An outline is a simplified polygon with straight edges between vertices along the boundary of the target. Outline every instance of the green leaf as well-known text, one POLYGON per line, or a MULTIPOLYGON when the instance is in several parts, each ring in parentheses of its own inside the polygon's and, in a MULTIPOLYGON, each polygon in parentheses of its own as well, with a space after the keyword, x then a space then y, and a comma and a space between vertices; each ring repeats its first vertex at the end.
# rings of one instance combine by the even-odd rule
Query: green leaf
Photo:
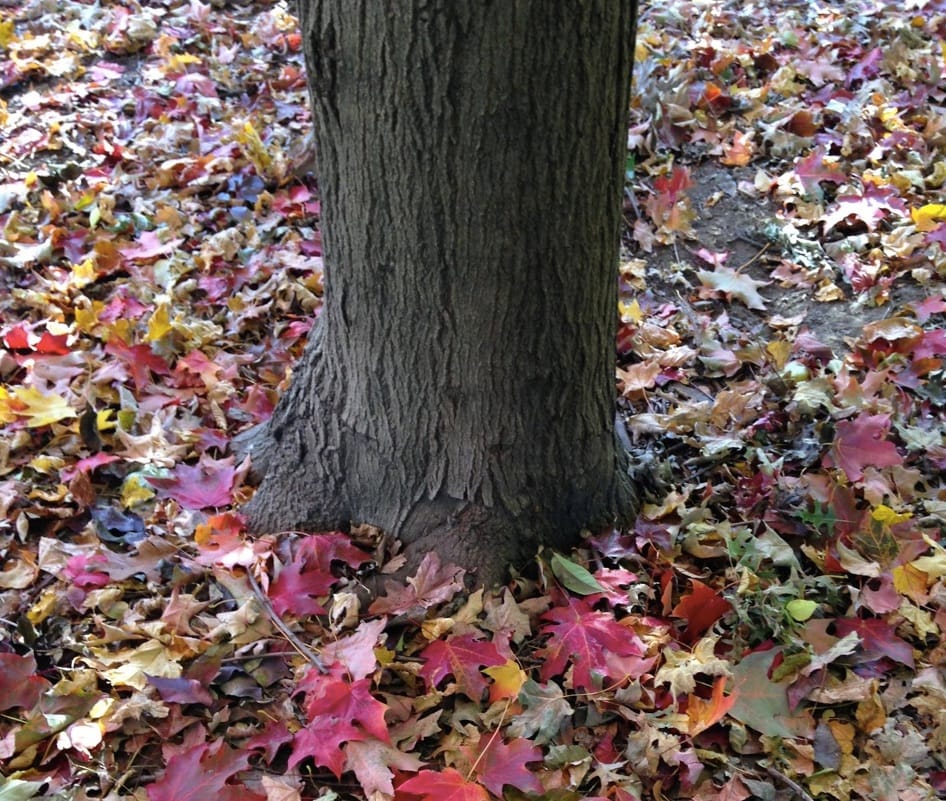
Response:
POLYGON ((565 558, 557 553, 553 553, 550 562, 551 569, 556 578, 569 590, 579 595, 589 595, 606 591, 597 581, 589 571, 580 565, 565 558))
POLYGON ((0 780, 0 801, 28 801, 36 797, 44 782, 25 781, 11 778, 4 781, 0 780))
POLYGON ((735 701, 728 715, 756 731, 769 736, 786 738, 811 736, 814 730, 811 714, 800 709, 790 710, 787 695, 787 683, 775 682, 768 678, 768 670, 779 651, 771 651, 748 653, 732 670, 732 686, 730 691, 735 697, 735 701))
POLYGON ((786 603, 786 610, 791 618, 798 622, 803 622, 809 619, 818 607, 816 602, 804 599, 796 599, 786 603))

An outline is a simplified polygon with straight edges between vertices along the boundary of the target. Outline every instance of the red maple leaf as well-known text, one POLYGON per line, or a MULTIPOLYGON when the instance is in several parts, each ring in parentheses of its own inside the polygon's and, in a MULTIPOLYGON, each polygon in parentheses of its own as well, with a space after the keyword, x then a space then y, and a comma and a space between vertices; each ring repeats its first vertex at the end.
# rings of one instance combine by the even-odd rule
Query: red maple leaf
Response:
POLYGON ((210 798, 216 801, 265 801, 264 797, 250 791, 243 785, 227 784, 231 776, 249 767, 249 753, 228 747, 221 739, 212 743, 207 743, 178 754, 171 758, 161 779, 147 787, 148 798, 152 801, 205 801, 210 798))
POLYGON ((551 622, 541 628, 541 633, 550 635, 549 643, 535 654, 545 660, 541 665, 540 674, 543 681, 565 672, 570 661, 573 666, 573 687, 578 688, 594 689, 600 687, 602 677, 621 679, 629 675, 640 675, 650 664, 652 660, 640 660, 646 648, 634 632, 618 623, 612 614, 596 611, 585 598, 562 596, 559 603, 542 615, 542 619, 551 622))
POLYGON ((426 660, 420 671, 429 688, 434 688, 448 673, 453 675, 460 690, 473 700, 479 700, 488 684, 479 670, 480 666, 491 667, 505 664, 506 660, 491 641, 476 639, 471 633, 445 640, 435 640, 422 651, 420 656, 426 660))
POLYGON ((720 618, 732 608, 731 604, 710 587, 695 579, 691 579, 692 591, 689 595, 684 596, 672 611, 672 616, 687 620, 687 626, 681 636, 683 642, 692 644, 720 618))
POLYGON ((350 682, 343 678, 310 670, 298 686, 306 695, 305 707, 309 724, 297 733, 293 741, 293 751, 289 761, 290 768, 306 757, 311 757, 317 765, 329 768, 338 778, 345 768, 345 753, 340 749, 343 742, 366 739, 367 734, 387 743, 390 738, 384 716, 387 706, 370 695, 370 681, 366 679, 350 682))
POLYGON ((147 481, 157 488, 162 496, 171 498, 181 504, 185 509, 197 510, 209 507, 223 507, 231 504, 233 490, 241 483, 249 463, 234 468, 234 458, 230 456, 216 461, 204 453, 196 465, 178 464, 173 470, 170 477, 149 477, 147 481))
POLYGON ((469 781, 454 768, 447 768, 440 772, 428 770, 422 771, 399 786, 395 798, 402 799, 404 794, 418 797, 424 801, 490 801, 488 793, 480 784, 469 781))
POLYGON ((839 165, 834 163, 824 164, 825 151, 823 147, 818 147, 807 156, 797 161, 795 165, 795 172, 806 194, 819 198, 823 195, 820 186, 820 182, 824 181, 840 185, 846 181, 846 177, 839 165))
POLYGON ((154 353, 149 345, 141 344, 129 346, 114 337, 105 345, 105 353, 114 356, 126 365, 130 369, 136 388, 141 389, 150 384, 152 372, 157 375, 167 375, 171 372, 164 358, 154 353))
POLYGON ((482 785, 497 797, 502 798, 504 785, 511 785, 524 792, 531 793, 541 793, 543 788, 536 775, 526 768, 526 763, 543 761, 542 750, 530 740, 523 738, 515 738, 506 743, 498 733, 483 732, 476 744, 465 749, 473 770, 482 785))
POLYGON ((889 415, 869 415, 861 413, 856 419, 838 422, 835 439, 829 452, 824 455, 822 462, 823 467, 836 467, 843 470, 849 481, 857 481, 861 479, 867 466, 879 467, 900 465, 903 460, 893 443, 886 439, 890 424, 889 415))
POLYGON ((914 665, 913 649, 910 644, 896 635, 894 627, 882 619, 843 618, 834 621, 835 635, 842 638, 851 632, 856 632, 860 638, 861 660, 869 662, 875 661, 885 657, 905 665, 912 669, 914 665))
POLYGON ((332 561, 341 561, 353 567, 370 560, 370 555, 353 545, 348 537, 341 533, 328 533, 309 536, 299 542, 293 560, 283 567, 269 591, 269 596, 274 609, 280 615, 287 611, 299 616, 322 614, 326 611, 316 599, 328 595, 337 578, 331 573, 332 561))

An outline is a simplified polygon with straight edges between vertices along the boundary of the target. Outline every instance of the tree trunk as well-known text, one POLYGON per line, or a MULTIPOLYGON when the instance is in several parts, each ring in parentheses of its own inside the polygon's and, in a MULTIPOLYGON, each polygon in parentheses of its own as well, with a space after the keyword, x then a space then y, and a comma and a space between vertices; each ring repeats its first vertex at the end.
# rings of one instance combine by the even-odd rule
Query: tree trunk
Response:
POLYGON ((255 530, 322 529, 358 522, 373 524, 400 538, 415 563, 428 550, 476 572, 478 582, 490 583, 533 556, 539 543, 566 548, 584 528, 610 523, 635 507, 632 483, 614 429, 616 269, 635 8, 634 0, 397 0, 299 0, 314 111, 324 250, 325 305, 291 385, 252 452, 265 478, 247 510, 255 530))

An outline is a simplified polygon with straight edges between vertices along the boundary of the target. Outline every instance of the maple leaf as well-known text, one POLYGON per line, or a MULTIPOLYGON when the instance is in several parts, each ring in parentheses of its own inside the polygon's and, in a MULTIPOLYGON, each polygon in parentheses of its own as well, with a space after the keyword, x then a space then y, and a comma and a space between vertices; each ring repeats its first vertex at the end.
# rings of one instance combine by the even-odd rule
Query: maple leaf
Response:
POLYGON ((896 466, 902 464, 903 460, 893 443, 886 439, 890 426, 890 415, 870 415, 862 412, 855 420, 846 420, 838 423, 834 441, 829 452, 824 455, 822 462, 823 467, 835 467, 843 470, 849 481, 857 481, 863 478, 865 466, 875 467, 896 466))
POLYGON ((805 193, 819 199, 824 195, 819 184, 823 181, 835 184, 843 184, 848 178, 839 164, 834 162, 825 164, 824 159, 826 152, 824 148, 819 146, 807 156, 798 160, 795 165, 795 173, 799 180, 805 193))
POLYGON ((696 579, 691 579, 692 592, 683 597, 671 613, 674 617, 681 618, 687 621, 687 626, 681 636, 683 642, 692 643, 706 631, 721 617, 732 609, 732 604, 711 588, 696 579))
POLYGON ((551 741, 559 731, 564 721, 575 712, 565 698, 561 688, 552 681, 546 686, 540 685, 532 679, 527 679, 522 686, 517 700, 526 709, 513 718, 506 732, 513 737, 524 737, 531 738, 538 743, 546 743, 551 741))
POLYGON ((376 798, 378 793, 388 798, 394 795, 393 779, 395 774, 390 770, 391 765, 401 771, 417 772, 425 763, 413 755, 402 752, 388 744, 375 739, 349 741, 344 747, 346 758, 346 768, 354 773, 367 797, 376 798))
POLYGON ((536 775, 525 768, 528 762, 540 762, 543 758, 542 751, 530 740, 519 737, 505 742, 498 732, 483 732, 475 746, 470 746, 464 749, 474 772, 482 785, 497 797, 503 797, 503 790, 506 785, 510 785, 524 792, 533 793, 541 793, 543 788, 536 775))
POLYGON ((426 770, 409 779, 398 787, 398 796, 404 793, 419 797, 424 801, 490 801, 487 791, 479 784, 469 781, 454 768, 446 768, 441 772, 426 770))
POLYGON ((506 660, 499 652, 495 644, 491 641, 478 639, 470 633, 445 640, 434 640, 419 654, 426 660, 420 671, 420 675, 424 678, 430 688, 435 687, 448 673, 453 675, 460 690, 473 700, 479 700, 488 685, 479 669, 481 666, 492 667, 505 664, 506 660))
POLYGON ((331 571, 333 561, 342 561, 353 568, 371 559, 370 555, 353 545, 346 534, 336 533, 310 535, 299 542, 293 560, 284 566, 270 588, 269 596, 275 611, 280 615, 287 611, 299 616, 323 614, 326 610, 315 598, 327 596, 337 579, 331 571))
POLYGON ((823 220, 823 230, 825 234, 847 218, 852 217, 866 225, 868 231, 873 231, 889 212, 897 212, 906 216, 907 206, 891 187, 880 187, 869 182, 865 187, 862 195, 842 195, 837 198, 837 206, 826 214, 823 220))
POLYGON ((209 507, 221 507, 231 505, 233 492, 242 480, 249 467, 249 462, 245 460, 239 467, 234 468, 234 457, 230 456, 217 460, 203 453, 196 465, 178 464, 168 478, 148 477, 148 481, 157 488, 162 496, 173 499, 187 509, 197 510, 209 507))
POLYGON ((540 676, 544 681, 555 675, 563 675, 570 661, 573 667, 572 685, 577 689, 597 689, 603 678, 619 679, 642 674, 651 660, 640 660, 645 651, 643 644, 634 632, 618 623, 612 614, 596 611, 586 599, 564 596, 558 604, 542 615, 542 619, 550 622, 541 628, 541 633, 551 635, 548 644, 537 651, 537 656, 545 659, 540 668, 540 676))
POLYGON ((171 371, 165 359, 154 353, 149 345, 143 344, 128 346, 115 337, 107 342, 105 349, 106 353, 115 357, 128 366, 131 371, 133 380, 138 390, 146 387, 151 381, 151 373, 161 376, 170 375, 171 371))
POLYGON ((668 647, 664 649, 663 655, 665 660, 654 678, 654 683, 658 685, 666 683, 670 685, 671 696, 676 699, 681 695, 692 693, 696 687, 696 675, 700 674, 714 676, 729 676, 731 672, 730 661, 715 656, 715 650, 719 637, 707 636, 698 642, 691 653, 668 647))
POLYGON ((363 620, 354 632, 335 641, 326 643, 322 648, 321 655, 326 664, 331 665, 336 664, 343 667, 346 674, 352 681, 365 678, 374 672, 378 661, 374 651, 379 639, 384 632, 387 621, 386 617, 373 620, 363 620))
POLYGON ((184 240, 178 239, 171 239, 166 242, 162 242, 157 231, 145 231, 140 234, 136 245, 130 245, 118 248, 125 258, 138 261, 146 261, 174 251, 184 240))
POLYGON ((54 393, 44 393, 33 387, 17 387, 6 399, 0 392, 0 421, 23 417, 27 419, 26 427, 33 428, 45 426, 66 419, 76 418, 77 412, 66 399, 54 393))
POLYGON ((249 753, 231 748, 220 739, 212 743, 206 743, 177 754, 170 759, 161 779, 147 787, 148 798, 152 801, 205 801, 212 798, 216 801, 265 801, 264 797, 250 791, 245 786, 227 783, 235 774, 249 767, 249 753))
POLYGON ((749 276, 724 266, 717 266, 714 271, 699 270, 697 274, 704 286, 716 291, 722 292, 738 299, 750 309, 761 310, 766 310, 764 299, 758 294, 757 288, 771 284, 771 282, 756 281, 749 276))
POLYGON ((878 660, 885 657, 911 668, 915 666, 912 646, 896 635, 894 627, 883 620, 872 618, 867 619, 855 618, 842 618, 835 621, 834 626, 836 634, 842 638, 852 632, 856 633, 861 639, 860 647, 862 652, 861 659, 869 662, 878 660))
POLYGON ((309 724, 295 735, 292 754, 289 761, 290 768, 306 757, 311 757, 317 765, 329 768, 339 778, 345 765, 345 753, 340 749, 343 742, 366 739, 366 734, 388 743, 390 737, 384 716, 387 706, 373 697, 370 692, 370 681, 366 679, 350 682, 344 679, 310 670, 299 684, 299 690, 306 693, 305 707, 309 724))
POLYGON ((423 559, 415 576, 408 579, 406 585, 390 581, 385 584, 386 594, 376 599, 369 608, 369 614, 390 614, 397 615, 425 609, 448 600, 464 587, 462 578, 464 571, 453 565, 442 565, 436 552, 430 551, 423 559))

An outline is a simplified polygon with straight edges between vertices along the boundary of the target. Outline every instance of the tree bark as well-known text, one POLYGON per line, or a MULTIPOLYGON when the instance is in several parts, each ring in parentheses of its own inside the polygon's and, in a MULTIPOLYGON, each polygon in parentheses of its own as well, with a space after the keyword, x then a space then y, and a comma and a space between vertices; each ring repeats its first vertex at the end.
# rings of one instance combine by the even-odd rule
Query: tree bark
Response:
POLYGON ((326 291, 324 308, 290 387, 251 452, 265 477, 247 511, 255 530, 316 529, 369 522, 400 538, 414 562, 431 549, 490 583, 533 556, 539 543, 566 548, 584 527, 607 524, 634 511, 634 489, 614 428, 617 249, 636 3, 631 0, 398 0, 299 0, 315 122, 326 291))

